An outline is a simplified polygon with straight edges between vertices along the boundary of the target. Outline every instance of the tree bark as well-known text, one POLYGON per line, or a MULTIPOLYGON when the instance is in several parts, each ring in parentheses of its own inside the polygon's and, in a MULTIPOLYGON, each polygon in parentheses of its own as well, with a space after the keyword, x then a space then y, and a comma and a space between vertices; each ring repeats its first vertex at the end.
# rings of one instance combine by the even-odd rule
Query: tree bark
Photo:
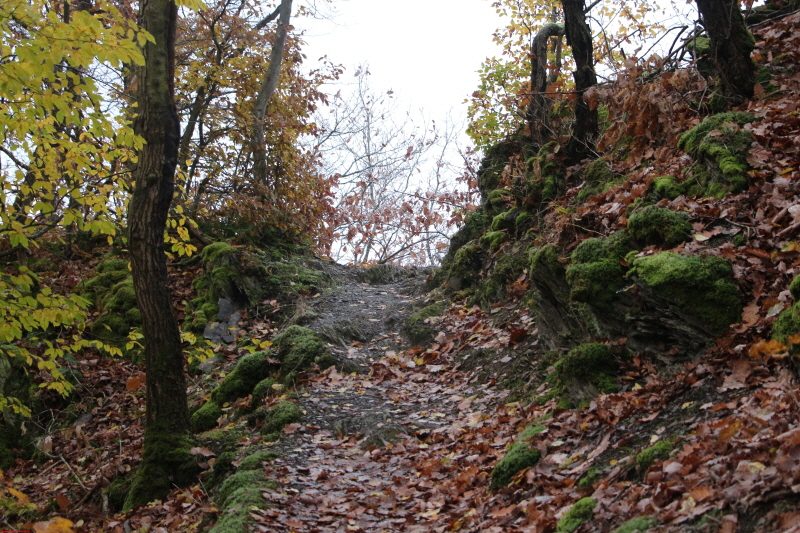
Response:
POLYGON ((258 183, 266 185, 267 178, 266 157, 266 146, 264 122, 267 106, 271 97, 276 89, 280 73, 280 69, 289 26, 292 4, 292 0, 281 0, 277 34, 271 50, 270 61, 266 75, 263 81, 256 99, 254 111, 254 121, 252 142, 254 158, 254 177, 258 183))
POLYGON ((734 96, 747 99, 752 98, 755 83, 756 67, 750 55, 755 46, 755 40, 748 30, 737 1, 733 0, 696 0, 702 23, 709 37, 711 49, 711 59, 715 64, 725 91, 734 96))
POLYGON ((593 64, 593 47, 591 31, 586 21, 584 0, 562 0, 565 22, 565 30, 567 41, 571 48, 576 65, 576 69, 574 73, 576 99, 575 104, 575 121, 571 138, 567 146, 567 153, 571 162, 577 162, 586 157, 593 155, 598 131, 598 116, 596 108, 592 109, 584 99, 585 91, 595 85, 597 80, 593 64))
POLYGON ((133 129, 146 140, 132 174, 135 184, 129 211, 129 242, 133 281, 142 321, 146 370, 146 415, 143 458, 125 505, 130 508, 166 495, 173 485, 189 482, 193 478, 191 458, 187 444, 191 440, 181 339, 169 289, 164 244, 166 222, 175 187, 175 173, 180 138, 179 121, 174 101, 174 58, 177 9, 173 0, 143 0, 140 10, 140 25, 154 37, 155 42, 148 42, 144 49, 145 63, 138 73, 138 114, 133 129))
MULTIPOLYGON (((537 34, 532 42, 531 51, 531 98, 527 115, 531 135, 535 144, 543 145, 549 130, 548 123, 548 116, 551 106, 551 100, 545 93, 549 79, 547 69, 548 62, 547 53, 547 44, 551 37, 559 37, 559 46, 564 30, 562 25, 551 23, 543 27, 537 34)), ((560 69, 560 62, 557 62, 556 67, 560 69)))

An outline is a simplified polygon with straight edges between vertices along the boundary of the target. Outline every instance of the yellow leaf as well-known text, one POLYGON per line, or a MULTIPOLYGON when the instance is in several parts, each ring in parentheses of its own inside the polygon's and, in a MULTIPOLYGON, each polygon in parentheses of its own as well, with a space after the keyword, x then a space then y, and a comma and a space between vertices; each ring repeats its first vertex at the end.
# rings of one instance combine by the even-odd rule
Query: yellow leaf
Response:
POLYGON ((16 498, 19 503, 24 504, 29 503, 29 497, 25 494, 13 488, 9 488, 6 490, 16 498))

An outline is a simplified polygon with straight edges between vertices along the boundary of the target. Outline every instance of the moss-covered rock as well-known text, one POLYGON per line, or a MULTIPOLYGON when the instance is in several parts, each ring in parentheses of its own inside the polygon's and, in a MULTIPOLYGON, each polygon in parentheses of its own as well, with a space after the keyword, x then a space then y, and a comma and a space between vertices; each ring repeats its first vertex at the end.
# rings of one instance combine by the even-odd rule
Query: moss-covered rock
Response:
POLYGON ((274 459, 280 456, 280 454, 273 450, 263 450, 254 453, 244 458, 239 464, 238 471, 258 470, 263 468, 263 463, 272 461, 274 459))
POLYGON ((627 227, 632 238, 643 245, 663 245, 669 247, 673 247, 689 239, 691 235, 692 227, 686 214, 673 211, 669 209, 652 206, 647 206, 630 216, 627 227))
POLYGON ((240 359, 236 366, 211 393, 211 401, 220 406, 227 402, 249 395, 257 384, 277 368, 270 360, 270 353, 265 350, 246 355, 240 359))
POLYGON ((791 307, 783 311, 778 317, 773 325, 772 332, 773 338, 785 344, 789 344, 789 338, 796 335, 800 334, 800 303, 794 303, 791 307))
POLYGON ((656 255, 639 258, 634 261, 632 272, 644 285, 691 317, 712 334, 718 335, 724 332, 730 324, 740 321, 742 306, 737 287, 732 279, 732 269, 728 262, 719 257, 682 256, 672 252, 663 252, 656 255))
POLYGON ((203 432, 211 429, 217 426, 217 421, 223 413, 222 409, 213 401, 207 401, 200 409, 193 413, 190 419, 194 431, 199 432, 203 432))
POLYGON ((571 533, 578 529, 582 524, 592 518, 594 509, 598 502, 594 498, 588 497, 580 499, 576 502, 558 522, 556 528, 556 533, 571 533))
POLYGON ((262 495, 264 489, 277 489, 277 483, 268 480, 260 470, 246 470, 237 472, 225 480, 217 496, 217 505, 222 509, 219 520, 208 533, 247 533, 254 519, 250 516, 252 508, 264 508, 266 503, 262 495))
POLYGON ((554 367, 557 375, 562 382, 567 382, 577 380, 585 381, 591 383, 602 392, 613 392, 618 390, 614 376, 618 373, 619 363, 609 347, 601 343, 585 343, 571 350, 555 363, 554 367))
POLYGON ((503 242, 507 241, 508 235, 505 231, 491 231, 480 237, 480 245, 491 252, 493 252, 499 249, 503 242))
POLYGON ((486 252, 476 240, 461 247, 455 255, 446 272, 447 286, 450 290, 456 291, 465 289, 477 283, 480 277, 479 273, 486 258, 486 252))
POLYGON ((334 360, 328 352, 324 342, 313 330, 297 325, 291 325, 273 339, 273 345, 277 358, 280 362, 280 376, 285 378, 291 374, 307 370, 310 366, 316 363, 322 368, 326 368, 334 364, 334 360))
POLYGON ((607 237, 597 237, 586 239, 576 247, 571 256, 572 264, 589 263, 607 260, 618 262, 624 258, 633 248, 628 232, 623 230, 615 232, 607 237))
POLYGON ((448 301, 439 301, 426 306, 420 309, 410 316, 403 325, 400 332, 413 344, 421 344, 434 338, 436 332, 428 322, 428 319, 442 315, 448 307, 448 301))
POLYGON ((276 391, 273 386, 279 381, 274 378, 265 378, 255 386, 252 392, 251 405, 250 404, 251 409, 256 409, 262 402, 266 398, 275 394, 276 391))
POLYGON ((100 313, 99 317, 92 323, 89 329, 93 336, 102 341, 120 348, 125 352, 129 334, 132 330, 141 326, 141 315, 137 307, 136 297, 127 259, 113 258, 99 263, 95 269, 95 276, 81 283, 82 295, 91 301, 100 313))
POLYGON ((275 300, 282 304, 291 303, 302 297, 313 294, 330 284, 330 277, 319 268, 312 268, 310 260, 297 256, 283 257, 275 260, 265 252, 247 248, 234 247, 225 242, 216 242, 205 247, 200 254, 203 265, 203 274, 194 280, 193 285, 198 295, 187 308, 187 319, 183 326, 193 332, 202 333, 208 323, 217 319, 219 310, 217 304, 221 299, 228 300, 237 309, 259 305, 264 300, 275 300))
POLYGON ((501 213, 493 217, 490 227, 491 231, 495 232, 500 231, 506 231, 513 234, 516 228, 516 218, 520 212, 514 210, 510 210, 501 213))
POLYGON ((523 430, 515 441, 508 450, 505 455, 496 465, 491 474, 491 483, 490 488, 493 490, 506 486, 518 472, 535 465, 539 460, 541 455, 538 449, 530 442, 532 438, 546 430, 546 427, 542 425, 530 425, 523 430))
POLYGON ((567 270, 567 280, 571 288, 570 296, 573 301, 583 302, 598 308, 607 308, 615 297, 617 291, 621 289, 626 283, 624 277, 625 271, 618 261, 608 260, 604 260, 588 263, 580 263, 570 266, 567 270))
POLYGON ((269 409, 261 408, 258 409, 248 416, 248 423, 253 424, 259 424, 262 433, 272 438, 279 438, 285 425, 299 421, 302 417, 303 413, 301 408, 295 403, 288 401, 283 401, 269 409))
POLYGON ((658 520, 654 517, 645 515, 630 519, 616 529, 614 529, 612 533, 644 533, 648 530, 655 527, 658 523, 658 520))
POLYGON ((667 459, 674 448, 674 446, 671 442, 662 440, 647 448, 640 452, 636 457, 636 463, 639 470, 642 474, 646 472, 656 459, 667 459))
POLYGON ((726 191, 737 192, 747 189, 748 183, 747 172, 750 168, 746 160, 752 141, 752 135, 742 127, 754 121, 756 116, 743 112, 724 112, 707 118, 697 126, 682 136, 677 146, 684 150, 702 164, 693 170, 693 178, 709 196, 722 196, 726 191))

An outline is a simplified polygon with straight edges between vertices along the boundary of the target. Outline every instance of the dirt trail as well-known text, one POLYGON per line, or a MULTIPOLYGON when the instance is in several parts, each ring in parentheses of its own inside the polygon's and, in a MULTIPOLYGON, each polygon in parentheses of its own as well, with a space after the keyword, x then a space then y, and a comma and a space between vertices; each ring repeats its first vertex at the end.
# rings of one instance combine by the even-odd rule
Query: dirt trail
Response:
POLYGON ((430 531, 425 519, 436 515, 443 504, 442 496, 432 494, 433 485, 420 480, 419 464, 409 460, 410 452, 424 455, 429 436, 453 432, 476 417, 476 409, 490 409, 497 396, 467 382, 466 377, 435 361, 421 361, 422 349, 410 349, 398 330, 421 295, 422 275, 382 285, 370 285, 351 278, 334 292, 319 298, 312 307, 319 316, 307 325, 331 339, 342 337, 333 351, 357 364, 364 373, 344 374, 332 369, 320 375, 302 391, 298 401, 306 414, 300 424, 287 427, 287 435, 274 447, 282 455, 266 467, 267 477, 279 481, 279 489, 263 491, 269 508, 251 513, 256 520, 255 531, 341 532, 430 531), (348 333, 354 340, 344 346, 348 333), (483 399, 470 399, 481 391, 483 399))

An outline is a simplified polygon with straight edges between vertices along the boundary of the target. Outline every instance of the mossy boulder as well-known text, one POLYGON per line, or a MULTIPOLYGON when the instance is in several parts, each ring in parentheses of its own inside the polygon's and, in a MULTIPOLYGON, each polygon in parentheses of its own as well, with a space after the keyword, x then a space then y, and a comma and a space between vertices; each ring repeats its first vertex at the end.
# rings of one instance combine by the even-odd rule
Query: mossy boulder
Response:
POLYGON ((227 402, 249 395, 257 384, 278 367, 270 361, 270 353, 265 350, 246 355, 240 359, 236 366, 211 393, 211 401, 220 406, 227 402))
POLYGON ((273 481, 268 480, 262 472, 257 470, 239 471, 227 478, 220 489, 216 499, 221 512, 219 519, 209 533, 248 533, 253 522, 250 509, 257 508, 264 508, 267 504, 261 492, 265 489, 277 489, 277 484, 273 481))
POLYGON ((418 310, 407 319, 401 329, 401 333, 413 344, 420 344, 433 339, 436 333, 433 327, 429 324, 428 319, 442 315, 448 307, 448 301, 439 301, 426 306, 418 310))
POLYGON ((624 287, 626 283, 624 276, 625 271, 618 261, 608 260, 604 260, 588 263, 579 263, 569 267, 566 274, 571 291, 570 296, 572 300, 589 304, 598 308, 607 308, 613 300, 618 290, 624 287))
POLYGON ((314 364, 323 369, 333 365, 335 361, 328 351, 324 342, 313 330, 299 325, 291 325, 274 338, 273 345, 276 354, 276 358, 280 363, 280 376, 285 379, 289 376, 306 370, 314 364))
POLYGON ((275 394, 276 391, 274 387, 278 382, 277 379, 270 377, 262 380, 255 386, 252 392, 251 409, 256 409, 262 402, 266 398, 275 394))
POLYGON ((542 425, 530 425, 523 430, 512 445, 510 446, 505 455, 496 465, 491 474, 491 482, 490 489, 496 490, 507 485, 517 473, 536 464, 539 460, 541 455, 539 451, 531 442, 532 438, 546 430, 546 427, 542 425))
POLYGON ((658 520, 654 517, 645 515, 630 519, 614 530, 612 533, 646 533, 646 531, 658 525, 658 520))
POLYGON ((141 315, 137 305, 135 292, 132 279, 127 260, 116 258, 112 258, 99 263, 95 269, 95 276, 81 283, 82 294, 91 301, 100 313, 99 317, 90 325, 90 331, 95 338, 125 350, 129 335, 132 330, 141 326, 141 315))
POLYGON ((556 533, 571 533, 575 531, 585 522, 592 518, 594 509, 598 503, 594 498, 586 497, 577 501, 558 522, 556 528, 556 533))
POLYGON ((302 409, 295 403, 288 401, 283 401, 270 408, 259 408, 248 416, 247 420, 250 425, 258 425, 262 433, 270 438, 276 439, 279 438, 285 425, 300 421, 303 414, 302 409))
POLYGON ((235 247, 225 242, 216 242, 205 247, 200 254, 203 265, 203 274, 194 281, 193 285, 198 295, 187 308, 186 328, 201 334, 209 322, 217 320, 219 310, 217 305, 220 300, 228 300, 235 309, 257 306, 264 300, 275 300, 282 304, 289 304, 304 296, 312 295, 330 284, 330 278, 316 262, 300 256, 284 257, 274 260, 265 252, 252 249, 235 247))
POLYGON ((491 232, 506 231, 513 234, 516 228, 516 219, 519 213, 514 210, 511 210, 500 213, 493 218, 490 226, 491 232))
POLYGON ((504 231, 491 231, 480 237, 480 245, 484 248, 491 252, 494 252, 499 249, 502 244, 507 240, 509 234, 504 231))
POLYGON ((257 470, 263 468, 263 463, 272 461, 281 455, 279 453, 273 450, 262 450, 249 455, 240 462, 238 467, 238 471, 257 470))
POLYGON ((742 305, 736 284, 732 281, 732 269, 729 263, 720 257, 682 256, 672 252, 663 252, 655 255, 644 257, 634 260, 632 274, 646 287, 657 295, 678 308, 713 335, 720 335, 732 324, 741 319, 742 305))
POLYGON ((625 257, 627 253, 633 249, 629 233, 623 230, 615 232, 607 237, 595 237, 586 239, 579 244, 571 254, 571 262, 574 264, 598 262, 605 260, 610 260, 618 262, 625 257))
POLYGON ((473 241, 461 247, 456 253, 452 261, 447 268, 446 272, 447 288, 454 291, 463 290, 473 285, 479 281, 480 277, 480 273, 487 255, 485 250, 477 241, 473 241))
POLYGON ((506 253, 494 255, 494 263, 488 271, 488 275, 477 284, 474 295, 468 301, 469 305, 489 306, 505 297, 508 286, 518 279, 528 266, 529 260, 529 255, 523 251, 515 250, 510 250, 506 253))
POLYGON ((662 245, 668 247, 673 247, 689 239, 691 235, 692 227, 686 214, 654 206, 647 206, 631 215, 628 221, 627 227, 631 237, 642 245, 662 245))
POLYGON ((747 188, 748 184, 747 172, 750 168, 746 159, 753 140, 752 134, 742 127, 756 119, 754 115, 743 112, 726 112, 710 116, 691 130, 682 135, 677 146, 688 153, 701 164, 693 170, 693 180, 700 186, 700 190, 695 192, 710 196, 721 196, 728 192, 739 192, 747 188))
POLYGON ((619 371, 619 362, 609 347, 601 343, 592 342, 582 344, 571 350, 554 364, 557 381, 572 404, 579 404, 592 398, 597 392, 606 393, 616 392, 619 388, 615 377, 619 371))
POLYGON ((773 325, 772 332, 773 338, 785 344, 789 344, 789 338, 794 336, 800 334, 800 303, 795 303, 781 313, 773 325))
POLYGON ((223 413, 222 409, 213 401, 208 401, 191 416, 190 420, 194 431, 199 432, 207 431, 217 426, 217 421, 223 413))
POLYGON ((522 145, 518 136, 511 136, 488 148, 477 173, 478 181, 478 186, 482 199, 486 199, 490 191, 498 189, 501 184, 501 176, 504 169, 511 157, 522 151, 522 145))

